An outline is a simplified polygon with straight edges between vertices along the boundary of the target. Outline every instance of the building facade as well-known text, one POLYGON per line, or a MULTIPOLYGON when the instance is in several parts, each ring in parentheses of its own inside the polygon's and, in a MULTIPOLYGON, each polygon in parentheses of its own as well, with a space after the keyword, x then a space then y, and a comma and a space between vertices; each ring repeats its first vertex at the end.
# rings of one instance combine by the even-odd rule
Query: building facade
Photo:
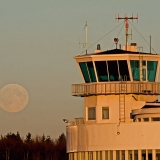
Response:
POLYGON ((69 160, 160 160, 160 104, 158 101, 158 96, 160 93, 160 84, 158 81, 158 77, 160 61, 160 56, 156 54, 142 53, 144 52, 137 51, 137 47, 135 44, 131 44, 128 48, 128 50, 115 49, 106 51, 98 50, 95 53, 76 56, 75 59, 77 63, 84 82, 83 84, 72 84, 72 95, 78 97, 84 97, 84 116, 81 118, 75 118, 75 123, 71 123, 66 127, 67 141, 67 151, 69 154, 69 160))

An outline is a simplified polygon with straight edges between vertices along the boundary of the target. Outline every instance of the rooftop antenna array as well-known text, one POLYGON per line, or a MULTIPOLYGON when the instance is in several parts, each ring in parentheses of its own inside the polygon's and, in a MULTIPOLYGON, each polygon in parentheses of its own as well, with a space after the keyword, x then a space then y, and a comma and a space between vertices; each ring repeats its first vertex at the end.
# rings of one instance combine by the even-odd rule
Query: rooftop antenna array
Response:
POLYGON ((137 13, 137 17, 134 17, 132 13, 132 17, 128 17, 126 14, 124 17, 119 17, 119 13, 117 18, 116 18, 118 21, 122 19, 125 21, 126 35, 126 49, 127 51, 128 39, 129 35, 131 35, 131 40, 132 38, 132 31, 131 29, 131 34, 128 33, 128 31, 129 25, 128 20, 131 19, 133 23, 133 20, 137 19, 138 22, 138 15, 137 13))
POLYGON ((88 45, 88 29, 87 20, 84 28, 86 33, 86 42, 80 42, 80 39, 79 42, 79 48, 81 43, 83 46, 84 48, 85 46, 86 52, 87 55, 88 45))

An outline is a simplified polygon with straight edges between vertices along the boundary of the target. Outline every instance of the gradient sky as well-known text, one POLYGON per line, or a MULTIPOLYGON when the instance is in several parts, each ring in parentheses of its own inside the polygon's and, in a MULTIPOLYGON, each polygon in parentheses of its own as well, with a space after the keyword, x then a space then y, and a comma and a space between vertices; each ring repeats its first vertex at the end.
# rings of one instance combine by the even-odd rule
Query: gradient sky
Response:
MULTIPOLYGON (((134 14, 139 16, 139 20, 132 23, 148 42, 149 36, 152 35, 152 46, 158 54, 160 50, 159 44, 160 40, 160 10, 159 8, 160 4, 159 0, 91 0, 0 0, 0 84, 0 88, 8 84, 18 84, 24 87, 28 92, 30 99, 27 107, 23 110, 17 113, 8 113, 0 108, 0 134, 4 135, 9 132, 15 132, 19 131, 23 137, 29 132, 34 135, 49 135, 53 138, 57 138, 61 133, 65 132, 65 128, 66 124, 61 120, 64 118, 72 119, 83 116, 83 98, 71 97, 71 84, 83 82, 77 66, 73 57, 85 50, 82 46, 79 50, 78 43, 79 37, 83 43, 85 36, 84 26, 86 21, 88 21, 89 31, 89 46, 95 42, 119 24, 115 19, 115 15, 119 14, 122 16, 127 13, 128 16, 134 14)), ((114 37, 117 37, 120 27, 99 42, 104 50, 111 49, 114 37)), ((144 51, 149 52, 149 47, 137 32, 133 29, 133 40, 129 42, 137 42, 138 46, 144 46, 144 51)), ((120 43, 124 46, 125 42, 124 34, 125 32, 124 27, 119 36, 120 43)), ((92 53, 96 48, 96 44, 88 50, 92 53)))

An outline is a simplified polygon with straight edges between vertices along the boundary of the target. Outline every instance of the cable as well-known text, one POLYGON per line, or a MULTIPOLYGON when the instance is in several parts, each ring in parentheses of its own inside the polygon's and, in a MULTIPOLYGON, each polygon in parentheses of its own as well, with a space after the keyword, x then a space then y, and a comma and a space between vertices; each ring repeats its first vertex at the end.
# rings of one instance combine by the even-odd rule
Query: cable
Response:
MULTIPOLYGON (((135 25, 132 25, 132 24, 128 19, 129 22, 136 31, 137 31, 145 42, 150 46, 150 45, 147 41, 142 35, 143 34, 140 34, 140 32, 133 26, 135 25)), ((157 54, 157 52, 153 49, 155 48, 151 47, 153 51, 157 54)))
MULTIPOLYGON (((125 23, 124 22, 117 36, 117 39, 125 23)), ((112 44, 111 50, 113 48, 114 43, 112 44)), ((124 21, 125 22, 125 21, 124 21)))
MULTIPOLYGON (((94 45, 101 40, 106 36, 112 32, 114 30, 120 26, 123 22, 121 23, 109 32, 102 37, 90 46, 89 45, 88 49, 92 47, 94 45)), ((84 52, 80 52, 82 53, 86 52, 86 50, 82 51, 84 52)))

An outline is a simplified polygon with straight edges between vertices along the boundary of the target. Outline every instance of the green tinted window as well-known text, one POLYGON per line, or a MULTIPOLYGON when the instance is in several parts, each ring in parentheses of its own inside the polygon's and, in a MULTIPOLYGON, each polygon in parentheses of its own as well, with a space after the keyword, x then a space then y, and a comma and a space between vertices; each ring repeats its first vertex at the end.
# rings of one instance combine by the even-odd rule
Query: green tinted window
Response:
POLYGON ((148 81, 153 82, 155 81, 156 72, 157 66, 157 61, 147 61, 147 71, 148 77, 148 81))
POLYGON ((87 67, 86 63, 84 62, 80 62, 82 63, 79 63, 82 73, 86 83, 89 83, 90 81, 89 73, 87 67))
POLYGON ((140 81, 140 72, 139 61, 137 60, 130 60, 131 69, 132 73, 133 80, 138 81, 140 81))
POLYGON ((95 72, 94 71, 93 62, 82 62, 80 63, 79 63, 82 73, 86 83, 92 82, 96 82, 95 72))
POLYGON ((96 79, 94 70, 93 63, 91 62, 87 62, 88 69, 90 76, 91 82, 96 82, 96 79))

